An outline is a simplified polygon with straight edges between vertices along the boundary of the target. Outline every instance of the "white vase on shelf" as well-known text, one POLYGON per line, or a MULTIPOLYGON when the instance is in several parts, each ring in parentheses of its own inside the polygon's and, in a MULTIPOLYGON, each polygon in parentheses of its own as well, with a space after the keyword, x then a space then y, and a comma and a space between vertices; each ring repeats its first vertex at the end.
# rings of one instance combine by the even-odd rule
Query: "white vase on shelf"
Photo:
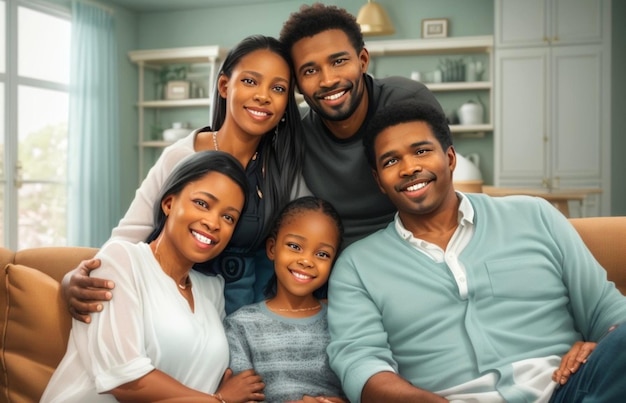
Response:
POLYGON ((459 191, 467 193, 482 193, 483 181, 481 172, 479 168, 479 155, 474 153, 464 156, 457 152, 456 157, 456 166, 453 175, 454 188, 459 191))
POLYGON ((458 113, 459 120, 462 125, 477 125, 483 123, 483 106, 471 100, 464 104, 459 108, 458 113))
POLYGON ((164 130, 162 135, 164 141, 173 142, 183 138, 187 136, 191 131, 188 124, 183 122, 174 122, 171 128, 164 130))

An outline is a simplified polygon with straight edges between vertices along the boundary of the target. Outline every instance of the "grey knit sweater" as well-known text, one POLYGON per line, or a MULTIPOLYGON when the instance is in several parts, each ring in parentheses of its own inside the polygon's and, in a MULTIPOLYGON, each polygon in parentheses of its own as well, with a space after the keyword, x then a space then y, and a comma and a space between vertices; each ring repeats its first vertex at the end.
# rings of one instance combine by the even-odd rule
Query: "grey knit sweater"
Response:
POLYGON ((322 310, 316 315, 305 318, 287 318, 269 311, 264 301, 241 308, 227 317, 224 322, 230 349, 230 366, 235 374, 246 369, 253 368, 261 375, 266 386, 264 391, 267 402, 276 403, 301 399, 303 395, 318 396, 344 396, 338 379, 329 366, 326 350, 329 340, 327 324, 327 305, 322 303, 322 310))

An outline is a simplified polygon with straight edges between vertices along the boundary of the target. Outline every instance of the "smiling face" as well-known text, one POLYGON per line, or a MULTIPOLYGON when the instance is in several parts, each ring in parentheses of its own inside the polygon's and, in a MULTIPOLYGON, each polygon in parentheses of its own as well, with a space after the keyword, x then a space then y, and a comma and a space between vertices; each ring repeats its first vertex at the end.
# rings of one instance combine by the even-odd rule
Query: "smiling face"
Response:
POLYGON ((267 256, 273 261, 277 278, 277 299, 288 299, 293 302, 300 298, 313 298, 312 293, 326 283, 330 274, 331 268, 339 248, 340 236, 337 224, 332 218, 320 211, 314 210, 298 210, 290 217, 286 217, 275 238, 269 238, 266 245, 267 256))
POLYGON ((262 49, 252 52, 242 58, 233 70, 230 78, 222 74, 218 80, 218 87, 220 96, 226 99, 227 111, 224 126, 228 126, 228 130, 234 130, 234 127, 239 127, 242 132, 252 135, 259 136, 264 134, 273 129, 284 115, 289 96, 291 75, 289 65, 281 56, 269 50, 262 49))
POLYGON ((167 218, 162 235, 165 239, 163 244, 171 246, 170 250, 175 251, 180 259, 189 263, 195 263, 207 261, 218 255, 226 246, 231 238, 242 211, 245 199, 241 188, 230 178, 222 173, 210 172, 201 178, 186 185, 179 194, 171 195, 164 199, 161 206, 167 218))
MULTIPOLYGON (((367 112, 367 106, 363 101, 366 91, 363 75, 367 70, 369 62, 369 55, 365 49, 357 54, 347 35, 340 29, 330 29, 310 37, 302 38, 292 46, 291 53, 294 64, 299 89, 309 106, 325 120, 330 121, 344 121, 352 117, 356 111, 367 112)), ((361 120, 355 130, 360 126, 361 120)))
POLYGON ((401 218, 405 225, 415 218, 422 219, 426 216, 433 215, 442 210, 455 205, 457 199, 452 184, 452 175, 456 162, 456 156, 453 146, 444 151, 428 124, 422 121, 412 121, 391 126, 379 133, 375 140, 374 145, 376 168, 374 175, 382 192, 386 194, 398 209, 401 218))

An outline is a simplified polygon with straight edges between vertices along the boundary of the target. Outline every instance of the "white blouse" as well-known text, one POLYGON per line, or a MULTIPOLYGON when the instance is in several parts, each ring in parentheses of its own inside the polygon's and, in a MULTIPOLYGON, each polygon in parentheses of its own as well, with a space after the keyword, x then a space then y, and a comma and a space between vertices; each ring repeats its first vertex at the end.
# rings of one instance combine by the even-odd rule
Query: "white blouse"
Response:
POLYGON ((192 311, 187 301, 179 292, 175 281, 163 272, 146 243, 135 244, 124 241, 109 241, 96 256, 102 260, 102 266, 93 272, 94 276, 113 280, 116 284, 112 300, 104 303, 104 311, 92 314, 92 324, 86 324, 74 319, 65 356, 54 373, 40 402, 115 402, 113 395, 102 393, 139 378, 156 368, 191 388, 208 393, 214 393, 228 365, 229 358, 228 345, 222 323, 224 316, 223 278, 203 275, 192 270, 190 274, 195 311, 192 311))

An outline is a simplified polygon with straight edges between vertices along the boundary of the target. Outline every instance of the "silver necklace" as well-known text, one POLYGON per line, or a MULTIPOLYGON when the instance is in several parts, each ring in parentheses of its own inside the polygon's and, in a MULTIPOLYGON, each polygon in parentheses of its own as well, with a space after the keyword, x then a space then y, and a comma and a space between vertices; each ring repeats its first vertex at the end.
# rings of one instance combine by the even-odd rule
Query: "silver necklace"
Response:
MULTIPOLYGON (((152 251, 158 263, 165 272, 164 267, 161 261, 161 259, 160 255, 158 251, 159 246, 162 239, 160 236, 153 247, 151 242, 150 246, 152 251)), ((186 290, 187 288, 191 288, 192 284, 189 275, 187 275, 186 279, 184 284, 177 283, 178 287, 182 290, 186 290)))
POLYGON ((191 288, 192 284, 189 276, 188 275, 184 284, 177 283, 178 287, 182 290, 186 290, 187 288, 191 288))
POLYGON ((217 138, 217 132, 213 132, 212 136, 213 140, 214 149, 217 151, 219 151, 218 143, 217 138))

